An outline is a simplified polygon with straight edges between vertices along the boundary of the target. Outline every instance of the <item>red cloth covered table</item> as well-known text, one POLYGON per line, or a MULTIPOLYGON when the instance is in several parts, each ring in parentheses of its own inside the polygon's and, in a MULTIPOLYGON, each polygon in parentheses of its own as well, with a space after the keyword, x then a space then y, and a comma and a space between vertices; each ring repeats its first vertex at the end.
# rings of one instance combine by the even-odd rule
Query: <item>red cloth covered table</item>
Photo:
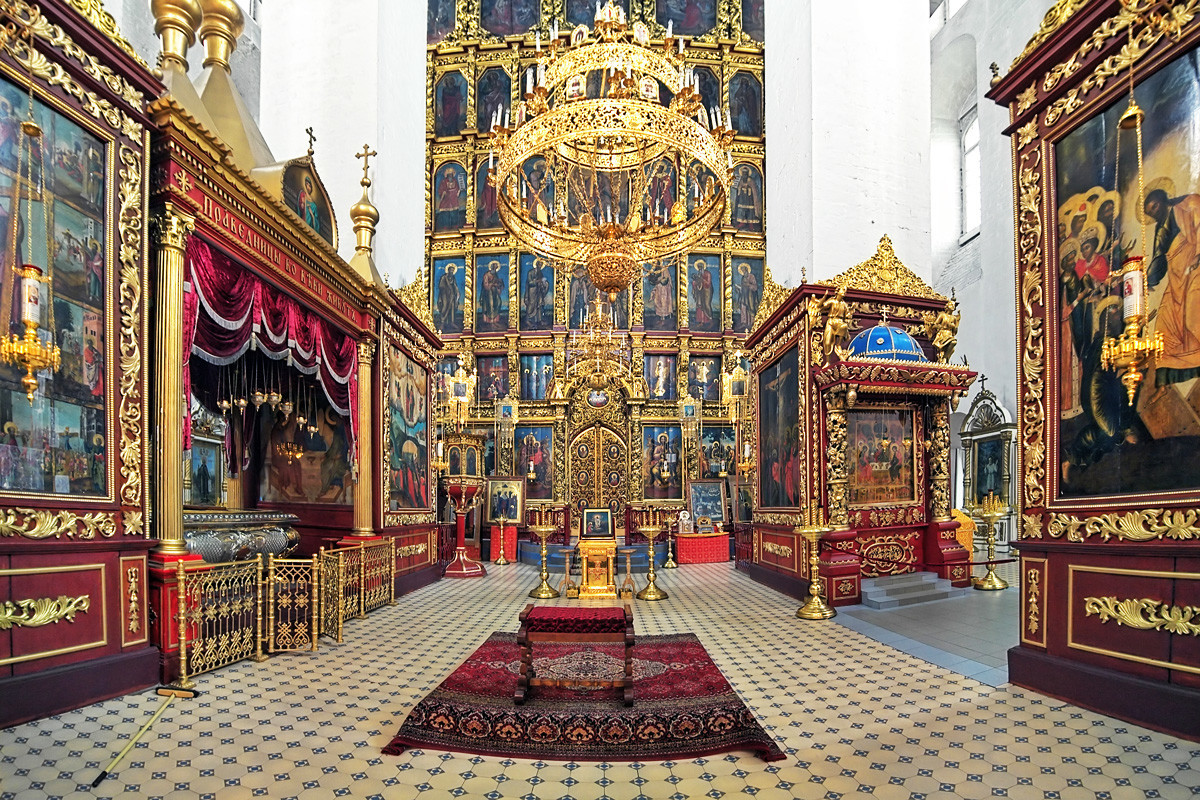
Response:
POLYGON ((626 706, 633 705, 632 649, 634 642, 634 634, 631 607, 627 604, 622 607, 586 607, 536 606, 529 603, 519 616, 521 624, 517 637, 521 655, 521 666, 514 700, 517 705, 523 704, 530 687, 540 685, 563 685, 569 687, 613 687, 623 689, 623 699, 626 706), (577 681, 543 680, 535 677, 532 665, 532 645, 537 642, 580 642, 587 643, 616 642, 625 644, 624 671, 622 678, 613 681, 590 679, 577 681))
MULTIPOLYGON (((516 526, 509 525, 504 528, 504 559, 515 562, 517 558, 517 550, 518 538, 516 526)), ((494 561, 499 558, 500 550, 500 526, 492 524, 490 536, 490 560, 494 561)))
POLYGON ((719 535, 687 536, 680 536, 676 538, 677 559, 679 564, 709 563, 729 561, 729 534, 723 534, 719 535))

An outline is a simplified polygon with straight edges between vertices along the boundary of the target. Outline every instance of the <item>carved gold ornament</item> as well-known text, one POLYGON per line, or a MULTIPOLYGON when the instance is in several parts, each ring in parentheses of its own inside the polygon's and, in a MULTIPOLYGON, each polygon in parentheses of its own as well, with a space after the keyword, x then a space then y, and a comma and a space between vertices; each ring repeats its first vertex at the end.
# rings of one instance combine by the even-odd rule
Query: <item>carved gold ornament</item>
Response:
POLYGON ((127 569, 128 589, 128 632, 137 634, 140 630, 140 598, 138 593, 140 570, 136 567, 131 567, 127 569))
POLYGON ((1044 321, 1034 310, 1044 305, 1041 244, 1041 150, 1035 149, 1022 154, 1018 179, 1017 232, 1021 277, 1020 290, 1023 345, 1021 366, 1024 391, 1020 433, 1023 450, 1024 475, 1023 479, 1024 507, 1035 507, 1042 504, 1045 494, 1044 486, 1046 450, 1045 441, 1045 342, 1044 321))
POLYGON ((74 8, 89 22, 121 49, 143 67, 149 67, 146 63, 137 53, 124 37, 113 16, 104 10, 102 0, 68 0, 69 4, 74 8))
POLYGON ((120 363, 120 404, 118 414, 120 425, 120 471, 122 476, 121 501, 125 505, 140 506, 142 499, 142 461, 143 417, 141 377, 143 372, 142 357, 139 343, 142 318, 142 288, 140 262, 144 232, 142 226, 142 182, 143 168, 140 153, 123 143, 120 148, 120 178, 118 223, 120 271, 119 299, 120 305, 119 357, 120 363))
POLYGON ((842 287, 849 289, 946 301, 947 297, 936 292, 897 258, 890 237, 885 235, 881 239, 875 254, 869 259, 831 279, 819 281, 819 285, 842 287))
POLYGON ((1037 88, 1036 84, 1032 84, 1019 94, 1017 98, 1017 114, 1021 114, 1033 105, 1037 98, 1037 88))
POLYGON ((423 554, 428 551, 428 545, 425 541, 420 543, 406 545, 396 548, 396 555, 399 557, 408 557, 423 554))
POLYGON ((794 552, 792 547, 785 545, 778 544, 774 542, 763 542, 761 546, 762 550, 784 558, 791 558, 794 552))
POLYGON ((1049 535, 1053 538, 1065 538, 1072 542, 1082 542, 1096 535, 1106 542, 1113 538, 1120 540, 1137 542, 1166 539, 1180 541, 1200 539, 1200 529, 1196 525, 1200 512, 1194 509, 1178 510, 1150 509, 1110 514, 1080 519, 1066 514, 1056 514, 1051 516, 1048 527, 1049 535))
POLYGON ((1024 49, 1013 61, 1009 71, 1022 61, 1064 24, 1081 8, 1086 4, 1087 0, 1057 0, 1044 16, 1038 30, 1028 42, 1024 49))
POLYGON ((1035 636, 1040 624, 1040 569, 1029 569, 1026 574, 1027 598, 1026 603, 1027 611, 1026 628, 1030 637, 1035 636))
POLYGON ((1038 121, 1032 118, 1029 122, 1019 128, 1017 132, 1018 138, 1018 149, 1022 149, 1038 137, 1038 121))
POLYGON ((1039 539, 1043 538, 1042 523, 1042 519, 1040 515, 1036 514, 1023 514, 1023 525, 1020 538, 1025 539, 1039 539))
POLYGON ((65 537, 83 539, 95 539, 97 534, 106 538, 114 536, 116 525, 112 514, 100 512, 78 514, 67 510, 57 511, 20 508, 0 508, 0 536, 19 536, 35 540, 65 537))
POLYGON ((90 595, 82 595, 74 598, 64 595, 55 598, 43 598, 14 601, 4 601, 0 606, 0 630, 8 630, 15 626, 20 627, 39 627, 65 619, 69 622, 73 622, 77 612, 86 612, 90 605, 90 595))
POLYGON ((1200 608, 1188 606, 1172 606, 1153 599, 1126 599, 1118 601, 1115 596, 1084 597, 1084 607, 1086 616, 1097 615, 1102 624, 1114 619, 1118 624, 1141 630, 1164 630, 1175 635, 1200 635, 1200 622, 1193 621, 1200 612, 1200 608))

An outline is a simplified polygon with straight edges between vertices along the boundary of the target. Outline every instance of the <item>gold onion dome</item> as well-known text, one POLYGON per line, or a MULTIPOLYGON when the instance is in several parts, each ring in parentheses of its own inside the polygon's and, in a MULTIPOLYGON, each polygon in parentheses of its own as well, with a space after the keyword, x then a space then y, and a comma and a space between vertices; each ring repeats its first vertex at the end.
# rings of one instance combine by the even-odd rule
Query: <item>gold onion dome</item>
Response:
POLYGON ((703 240, 724 217, 732 164, 729 149, 735 136, 720 108, 703 108, 694 75, 675 48, 670 29, 660 49, 652 49, 645 23, 627 26, 623 10, 610 2, 597 11, 594 32, 580 25, 562 43, 554 26, 546 49, 537 39, 536 62, 521 75, 525 99, 514 110, 490 109, 493 152, 489 154, 489 182, 496 188, 501 222, 523 245, 549 258, 561 270, 584 264, 594 285, 613 298, 639 274, 641 266, 683 252, 703 240), (685 183, 686 199, 662 188, 685 183))
POLYGON ((175 59, 187 70, 186 54, 189 48, 195 43, 197 30, 201 24, 203 14, 198 0, 151 0, 151 9, 155 19, 155 33, 162 38, 162 52, 164 59, 175 59))
POLYGON ((203 11, 203 20, 200 26, 200 37, 206 49, 205 67, 216 64, 229 71, 229 59, 244 28, 244 15, 234 0, 200 0, 203 11))

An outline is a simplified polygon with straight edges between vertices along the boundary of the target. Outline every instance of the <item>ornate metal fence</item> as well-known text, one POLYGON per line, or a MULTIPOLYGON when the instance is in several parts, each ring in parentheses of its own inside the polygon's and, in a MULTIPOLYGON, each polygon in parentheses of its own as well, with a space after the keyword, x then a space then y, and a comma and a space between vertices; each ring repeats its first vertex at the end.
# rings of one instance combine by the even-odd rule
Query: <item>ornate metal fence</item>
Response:
POLYGON ((322 549, 319 555, 322 590, 322 604, 320 633, 341 642, 345 620, 352 616, 365 617, 368 612, 395 602, 395 565, 396 561, 394 540, 390 538, 327 551, 322 549))
POLYGON ((255 561, 212 564, 179 562, 177 568, 178 596, 178 611, 176 617, 180 650, 180 671, 178 685, 185 688, 194 686, 191 677, 247 658, 263 661, 262 642, 262 598, 261 585, 262 563, 260 555, 255 561))
POLYGON ((319 622, 319 578, 318 556, 307 559, 278 559, 270 555, 266 579, 267 613, 265 643, 268 652, 295 650, 317 650, 319 622))

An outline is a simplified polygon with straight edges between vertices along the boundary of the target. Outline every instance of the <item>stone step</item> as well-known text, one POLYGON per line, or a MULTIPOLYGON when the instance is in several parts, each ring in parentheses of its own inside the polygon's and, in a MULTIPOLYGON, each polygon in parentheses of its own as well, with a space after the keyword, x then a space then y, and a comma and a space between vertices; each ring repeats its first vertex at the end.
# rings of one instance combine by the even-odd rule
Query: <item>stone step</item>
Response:
POLYGON ((874 578, 864 578, 861 583, 863 587, 882 587, 899 586, 911 584, 925 584, 938 581, 936 574, 922 571, 874 578))
POLYGON ((967 591, 963 588, 951 586, 950 580, 940 579, 932 572, 920 572, 862 580, 861 588, 862 604, 868 607, 879 609, 887 609, 963 596, 967 591))
POLYGON ((879 587, 862 587, 862 596, 877 598, 907 596, 915 594, 922 594, 940 590, 944 588, 933 582, 925 582, 914 584, 907 584, 899 586, 879 587))
POLYGON ((864 597, 862 604, 868 607, 883 610, 899 607, 960 597, 965 594, 965 590, 960 588, 932 592, 925 595, 914 595, 899 597, 890 597, 876 600, 864 597))

